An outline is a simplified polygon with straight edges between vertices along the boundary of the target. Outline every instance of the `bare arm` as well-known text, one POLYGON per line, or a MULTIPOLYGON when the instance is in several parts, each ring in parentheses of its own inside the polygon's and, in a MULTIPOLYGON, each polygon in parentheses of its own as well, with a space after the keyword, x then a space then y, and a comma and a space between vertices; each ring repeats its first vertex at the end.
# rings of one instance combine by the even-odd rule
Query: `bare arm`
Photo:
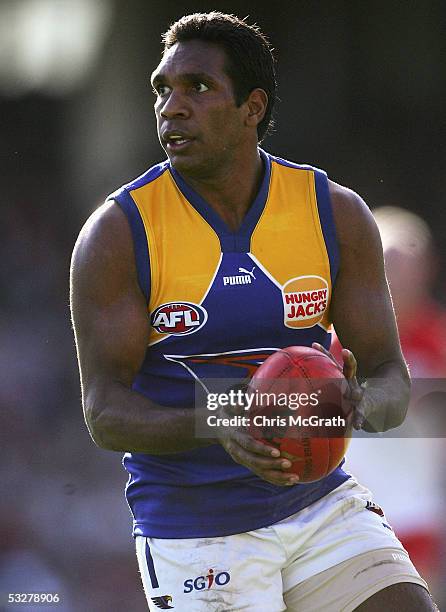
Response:
POLYGON ((220 442, 236 461, 248 467, 262 478, 276 484, 292 484, 293 476, 282 472, 290 463, 279 458, 276 450, 262 444, 241 431, 231 432, 228 428, 221 430, 219 440, 195 438, 194 409, 159 406, 131 388, 146 353, 149 336, 149 325, 146 301, 138 284, 132 238, 126 217, 117 204, 111 203, 103 206, 91 216, 82 230, 74 249, 71 268, 71 306, 82 386, 82 401, 86 423, 93 439, 97 445, 110 450, 162 454, 179 452, 220 442))
POLYGON ((236 461, 248 467, 262 478, 279 485, 293 484, 295 477, 282 471, 290 465, 289 461, 277 458, 278 451, 256 441, 242 431, 231 434, 226 428, 219 432, 219 440, 203 440, 194 438, 194 410, 158 406, 144 396, 130 389, 143 361, 149 340, 149 326, 146 302, 138 284, 131 233, 125 216, 117 204, 111 203, 103 206, 89 219, 80 234, 74 250, 71 269, 71 305, 81 378, 83 408, 86 422, 91 435, 97 445, 110 450, 162 454, 179 452, 220 442, 236 461))
POLYGON ((406 414, 410 387, 408 372, 401 351, 393 308, 385 275, 381 242, 378 229, 371 213, 361 198, 355 193, 334 183, 329 183, 340 250, 340 268, 334 289, 331 307, 332 319, 341 342, 348 350, 343 350, 344 370, 349 378, 355 377, 357 360, 359 377, 366 378, 363 397, 358 407, 359 423, 366 431, 384 431, 401 424, 406 414))
POLYGON ((83 408, 86 422, 93 440, 101 447, 118 451, 148 452, 153 454, 172 453, 208 445, 213 441, 194 439, 194 414, 192 409, 177 409, 158 406, 144 396, 131 390, 131 386, 144 358, 149 339, 149 325, 146 301, 138 284, 132 238, 126 217, 117 203, 107 203, 95 212, 81 231, 73 253, 71 271, 71 305, 81 378, 83 408))

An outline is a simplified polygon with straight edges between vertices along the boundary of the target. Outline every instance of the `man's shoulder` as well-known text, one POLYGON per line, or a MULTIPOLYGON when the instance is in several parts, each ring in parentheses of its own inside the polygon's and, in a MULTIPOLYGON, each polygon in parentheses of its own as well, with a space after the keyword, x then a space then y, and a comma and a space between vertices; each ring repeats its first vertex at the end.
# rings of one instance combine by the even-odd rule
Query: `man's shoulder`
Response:
POLYGON ((366 218, 373 218, 370 209, 361 196, 352 189, 337 183, 329 178, 328 183, 329 191, 334 213, 343 216, 348 216, 354 219, 363 217, 366 218))
POLYGON ((380 244, 379 231, 375 220, 369 207, 361 196, 353 190, 328 179, 328 184, 333 213, 339 242, 342 243, 346 241, 352 243, 356 242, 364 247, 365 245, 380 244))
POLYGON ((330 195, 333 201, 335 201, 337 205, 355 208, 365 206, 368 208, 361 196, 351 188, 342 185, 330 179, 328 180, 330 195))
POLYGON ((73 253, 73 257, 78 259, 93 257, 104 251, 125 252, 131 245, 129 227, 125 215, 118 204, 111 199, 98 207, 89 217, 86 221, 80 232, 75 245, 73 253))
POLYGON ((170 168, 168 160, 166 160, 151 167, 135 178, 125 183, 117 189, 107 196, 107 200, 117 199, 122 193, 134 191, 156 180, 164 174, 170 168))

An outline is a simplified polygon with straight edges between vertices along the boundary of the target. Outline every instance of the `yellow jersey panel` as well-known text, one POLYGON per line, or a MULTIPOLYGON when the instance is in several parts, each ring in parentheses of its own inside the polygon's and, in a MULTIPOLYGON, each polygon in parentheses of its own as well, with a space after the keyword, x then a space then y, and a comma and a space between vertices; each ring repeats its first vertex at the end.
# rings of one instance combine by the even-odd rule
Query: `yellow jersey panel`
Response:
POLYGON ((321 225, 315 188, 315 174, 313 170, 301 169, 272 163, 271 180, 269 195, 263 212, 253 233, 251 241, 251 252, 256 259, 278 283, 282 287, 284 303, 284 321, 287 326, 298 328, 310 327, 317 323, 326 328, 330 327, 328 306, 331 293, 331 284, 330 263, 321 225))
MULTIPOLYGON (((153 312, 162 305, 182 301, 200 304, 204 298, 218 267, 221 255, 219 238, 211 227, 190 203, 186 199, 175 183, 170 173, 166 172, 158 179, 129 192, 135 202, 142 219, 147 236, 151 273, 151 290, 149 306, 149 312, 153 312)), ((150 345, 162 336, 153 326, 151 330, 150 345)))

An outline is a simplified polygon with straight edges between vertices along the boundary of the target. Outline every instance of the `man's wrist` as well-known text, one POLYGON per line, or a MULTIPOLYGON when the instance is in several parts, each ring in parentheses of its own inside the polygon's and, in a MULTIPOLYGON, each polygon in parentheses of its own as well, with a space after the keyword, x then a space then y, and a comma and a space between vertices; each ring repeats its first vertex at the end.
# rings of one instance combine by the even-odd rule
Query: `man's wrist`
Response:
POLYGON ((360 411, 364 414, 364 420, 360 428, 370 433, 383 432, 401 425, 406 415, 410 392, 409 385, 401 377, 396 378, 370 378, 363 383, 364 395, 359 406, 360 411))

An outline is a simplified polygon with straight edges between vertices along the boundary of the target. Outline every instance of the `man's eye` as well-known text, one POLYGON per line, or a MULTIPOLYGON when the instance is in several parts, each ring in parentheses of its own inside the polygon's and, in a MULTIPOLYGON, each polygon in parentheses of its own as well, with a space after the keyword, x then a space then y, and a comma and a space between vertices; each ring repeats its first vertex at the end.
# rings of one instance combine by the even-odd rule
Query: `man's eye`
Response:
POLYGON ((194 87, 197 92, 201 93, 206 91, 209 90, 209 87, 203 83, 202 82, 198 82, 194 84, 194 87))
POLYGON ((170 88, 168 86, 162 85, 157 85, 157 86, 153 88, 155 95, 162 96, 166 95, 170 92, 170 88))

